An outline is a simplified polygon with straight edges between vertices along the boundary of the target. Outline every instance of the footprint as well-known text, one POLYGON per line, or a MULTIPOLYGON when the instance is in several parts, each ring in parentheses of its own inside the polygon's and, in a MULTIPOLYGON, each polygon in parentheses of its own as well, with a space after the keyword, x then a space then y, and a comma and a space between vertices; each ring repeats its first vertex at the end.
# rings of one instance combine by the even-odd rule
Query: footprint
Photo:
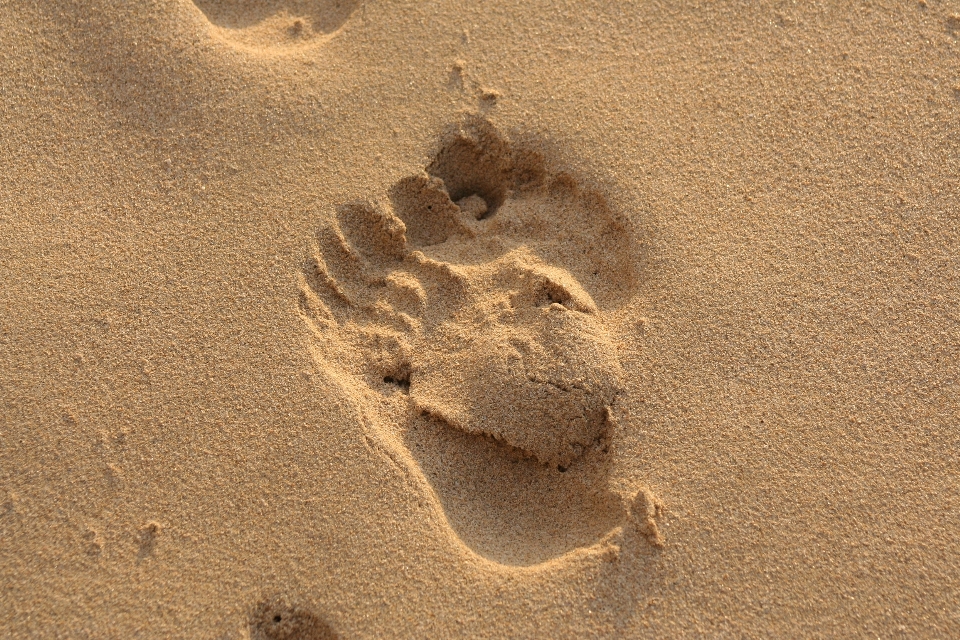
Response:
POLYGON ((338 30, 347 20, 362 0, 194 0, 194 4, 200 9, 223 37, 234 44, 255 49, 285 48, 303 45, 338 30))
POLYGON ((460 539, 477 553, 500 564, 533 565, 594 544, 628 519, 630 500, 609 489, 611 439, 618 425, 624 375, 617 359, 617 344, 606 325, 605 314, 627 302, 637 286, 630 222, 613 212, 600 195, 581 187, 573 177, 549 172, 540 153, 511 143, 487 120, 473 115, 444 134, 438 154, 424 172, 401 180, 384 197, 339 206, 335 223, 320 231, 315 252, 304 269, 300 310, 315 334, 318 364, 347 387, 363 411, 371 440, 399 465, 421 480, 460 539))

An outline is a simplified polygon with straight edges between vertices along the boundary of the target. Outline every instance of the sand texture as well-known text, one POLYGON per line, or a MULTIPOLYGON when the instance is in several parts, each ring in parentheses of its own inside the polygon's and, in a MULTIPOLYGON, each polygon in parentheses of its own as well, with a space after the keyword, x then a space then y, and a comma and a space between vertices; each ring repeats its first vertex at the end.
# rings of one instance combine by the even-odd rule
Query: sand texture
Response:
POLYGON ((958 637, 960 625, 960 3, 939 0, 832 3, 284 0, 0 1, 0 638, 350 639, 355 638, 958 637))

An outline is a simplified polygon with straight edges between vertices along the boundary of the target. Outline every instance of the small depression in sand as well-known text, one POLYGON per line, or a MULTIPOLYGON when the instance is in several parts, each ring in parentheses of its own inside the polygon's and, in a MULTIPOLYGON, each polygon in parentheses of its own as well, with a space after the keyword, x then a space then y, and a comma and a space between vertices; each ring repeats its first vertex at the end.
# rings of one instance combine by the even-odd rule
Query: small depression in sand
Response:
POLYGON ((281 599, 274 599, 262 602, 254 609, 249 620, 248 630, 250 640, 338 640, 339 636, 333 628, 320 616, 308 608, 295 604, 291 604, 281 599))
POLYGON ((582 188, 573 177, 548 172, 541 154, 512 144, 484 119, 474 116, 449 129, 433 162, 421 174, 402 179, 383 197, 339 206, 335 222, 319 231, 315 253, 304 268, 300 310, 313 332, 318 365, 343 384, 360 403, 371 441, 420 480, 461 541, 480 555, 502 564, 531 566, 596 543, 626 519, 628 498, 610 490, 610 448, 621 418, 618 410, 624 378, 605 313, 628 302, 635 287, 634 240, 628 220, 612 211, 599 194, 582 188))
POLYGON ((360 4, 361 0, 192 0, 224 38, 237 45, 255 49, 289 48, 304 45, 335 32, 345 23, 360 4))

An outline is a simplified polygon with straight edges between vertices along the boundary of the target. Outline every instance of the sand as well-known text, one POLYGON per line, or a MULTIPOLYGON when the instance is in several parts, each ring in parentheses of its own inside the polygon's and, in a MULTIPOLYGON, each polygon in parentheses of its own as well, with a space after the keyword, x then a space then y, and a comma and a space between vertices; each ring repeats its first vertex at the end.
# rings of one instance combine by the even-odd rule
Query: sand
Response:
POLYGON ((948 637, 960 634, 960 265, 960 5, 948 2, 791 3, 389 2, 314 0, 153 0, 149 3, 0 1, 0 636, 93 638, 762 637, 948 637))

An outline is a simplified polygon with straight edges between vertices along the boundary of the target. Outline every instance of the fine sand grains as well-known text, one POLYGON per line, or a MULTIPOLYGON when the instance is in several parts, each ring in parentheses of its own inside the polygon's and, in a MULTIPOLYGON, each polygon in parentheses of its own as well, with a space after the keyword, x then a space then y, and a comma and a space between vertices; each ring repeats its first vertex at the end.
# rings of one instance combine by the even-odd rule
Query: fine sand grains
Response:
POLYGON ((0 0, 0 638, 328 638, 956 637, 960 623, 960 262, 960 9, 955 1, 629 3, 540 0, 483 2, 368 0, 0 0))

